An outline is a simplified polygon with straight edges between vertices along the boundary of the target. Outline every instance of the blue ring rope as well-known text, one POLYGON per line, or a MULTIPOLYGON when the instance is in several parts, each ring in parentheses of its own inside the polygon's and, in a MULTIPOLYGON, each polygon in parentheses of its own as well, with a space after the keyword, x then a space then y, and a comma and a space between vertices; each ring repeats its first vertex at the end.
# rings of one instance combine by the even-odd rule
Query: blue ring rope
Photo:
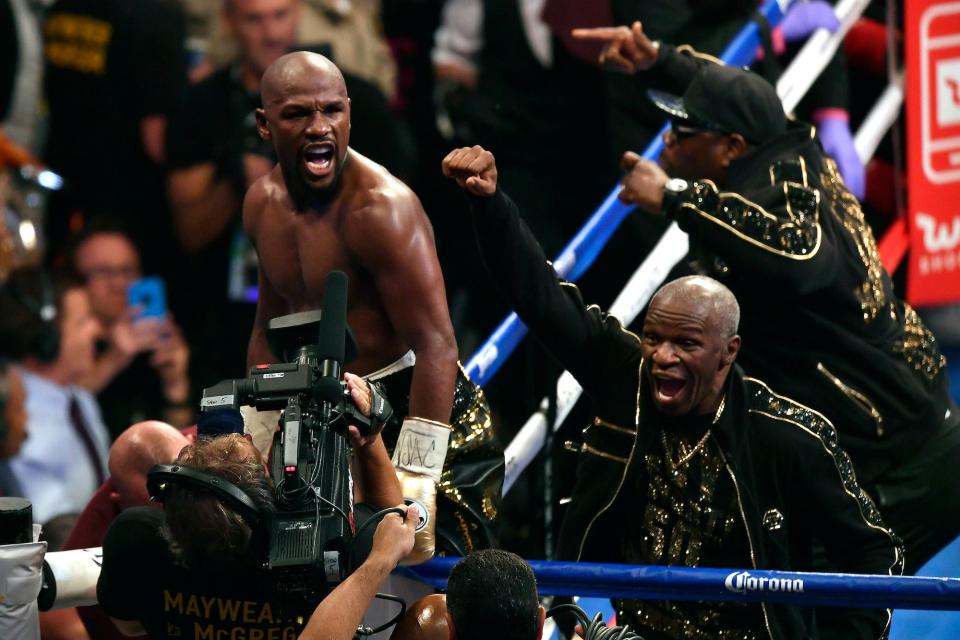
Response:
MULTIPOLYGON (((653 566, 545 561, 528 561, 534 571, 541 596, 553 595, 650 600, 689 600, 767 602, 808 606, 819 606, 937 610, 960 610, 960 579, 871 575, 653 566)), ((451 569, 460 558, 443 557, 403 570, 409 575, 436 588, 444 588, 451 569)))

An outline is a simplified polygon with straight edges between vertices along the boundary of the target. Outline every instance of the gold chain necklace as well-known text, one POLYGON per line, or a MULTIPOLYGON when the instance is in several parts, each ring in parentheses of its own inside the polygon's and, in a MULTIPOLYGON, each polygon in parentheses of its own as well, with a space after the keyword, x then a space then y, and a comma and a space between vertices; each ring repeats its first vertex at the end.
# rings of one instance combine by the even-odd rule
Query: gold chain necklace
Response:
MULTIPOLYGON (((711 434, 711 429, 707 429, 696 445, 689 450, 681 442, 678 448, 679 458, 675 463, 673 460, 673 455, 667 439, 665 431, 661 427, 661 440, 664 450, 667 464, 671 472, 685 465, 697 455, 705 446, 711 434)), ((710 425, 715 425, 718 421, 725 407, 725 395, 721 400, 720 404, 710 425)))

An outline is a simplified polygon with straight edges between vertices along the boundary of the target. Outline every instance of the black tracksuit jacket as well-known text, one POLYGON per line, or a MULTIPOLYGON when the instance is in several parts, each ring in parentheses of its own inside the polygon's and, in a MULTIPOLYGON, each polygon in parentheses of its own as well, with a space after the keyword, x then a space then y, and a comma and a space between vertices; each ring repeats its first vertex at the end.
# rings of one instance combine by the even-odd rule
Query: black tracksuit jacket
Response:
MULTIPOLYGON (((624 510, 644 510, 646 497, 624 490, 636 486, 636 474, 643 474, 643 454, 657 446, 661 420, 642 375, 640 340, 596 306, 585 306, 576 287, 559 281, 510 199, 500 191, 488 198, 471 197, 471 207, 480 253, 493 279, 535 337, 576 377, 593 403, 598 420, 585 430, 573 499, 564 520, 558 550, 560 559, 617 562, 624 510)), ((900 574, 903 556, 896 539, 882 524, 875 506, 859 487, 849 459, 839 447, 833 426, 822 415, 769 389, 762 381, 748 377, 735 365, 727 383, 726 408, 712 430, 738 497, 739 515, 748 534, 752 568, 774 570, 810 570, 812 537, 820 538, 831 559, 846 573, 900 574), (775 510, 783 517, 772 521, 763 517, 775 510)), ((781 605, 764 605, 765 626, 771 639, 817 638, 810 609, 781 605)), ((848 639, 883 637, 889 625, 889 610, 858 610, 845 618, 848 639)))

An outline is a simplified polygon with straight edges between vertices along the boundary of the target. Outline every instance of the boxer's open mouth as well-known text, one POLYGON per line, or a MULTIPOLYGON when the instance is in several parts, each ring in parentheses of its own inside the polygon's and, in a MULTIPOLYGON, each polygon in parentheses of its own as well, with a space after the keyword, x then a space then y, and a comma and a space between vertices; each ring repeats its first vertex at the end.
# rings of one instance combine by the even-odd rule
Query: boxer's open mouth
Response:
POLYGON ((305 165, 310 174, 320 177, 328 174, 333 170, 335 154, 335 145, 329 141, 308 146, 304 150, 303 154, 305 165))

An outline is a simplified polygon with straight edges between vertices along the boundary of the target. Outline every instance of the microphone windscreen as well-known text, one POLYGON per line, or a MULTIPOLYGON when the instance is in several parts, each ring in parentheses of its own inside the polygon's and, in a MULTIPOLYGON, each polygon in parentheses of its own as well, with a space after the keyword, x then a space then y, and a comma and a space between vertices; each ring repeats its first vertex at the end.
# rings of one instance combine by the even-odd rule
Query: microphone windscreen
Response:
POLYGON ((333 271, 328 274, 325 288, 320 326, 319 347, 318 357, 322 360, 334 360, 342 365, 344 360, 347 305, 347 275, 340 271, 333 271))
POLYGON ((198 418, 197 425, 197 436, 210 438, 233 433, 244 434, 244 423, 242 415, 238 409, 230 408, 221 408, 202 412, 198 418))

